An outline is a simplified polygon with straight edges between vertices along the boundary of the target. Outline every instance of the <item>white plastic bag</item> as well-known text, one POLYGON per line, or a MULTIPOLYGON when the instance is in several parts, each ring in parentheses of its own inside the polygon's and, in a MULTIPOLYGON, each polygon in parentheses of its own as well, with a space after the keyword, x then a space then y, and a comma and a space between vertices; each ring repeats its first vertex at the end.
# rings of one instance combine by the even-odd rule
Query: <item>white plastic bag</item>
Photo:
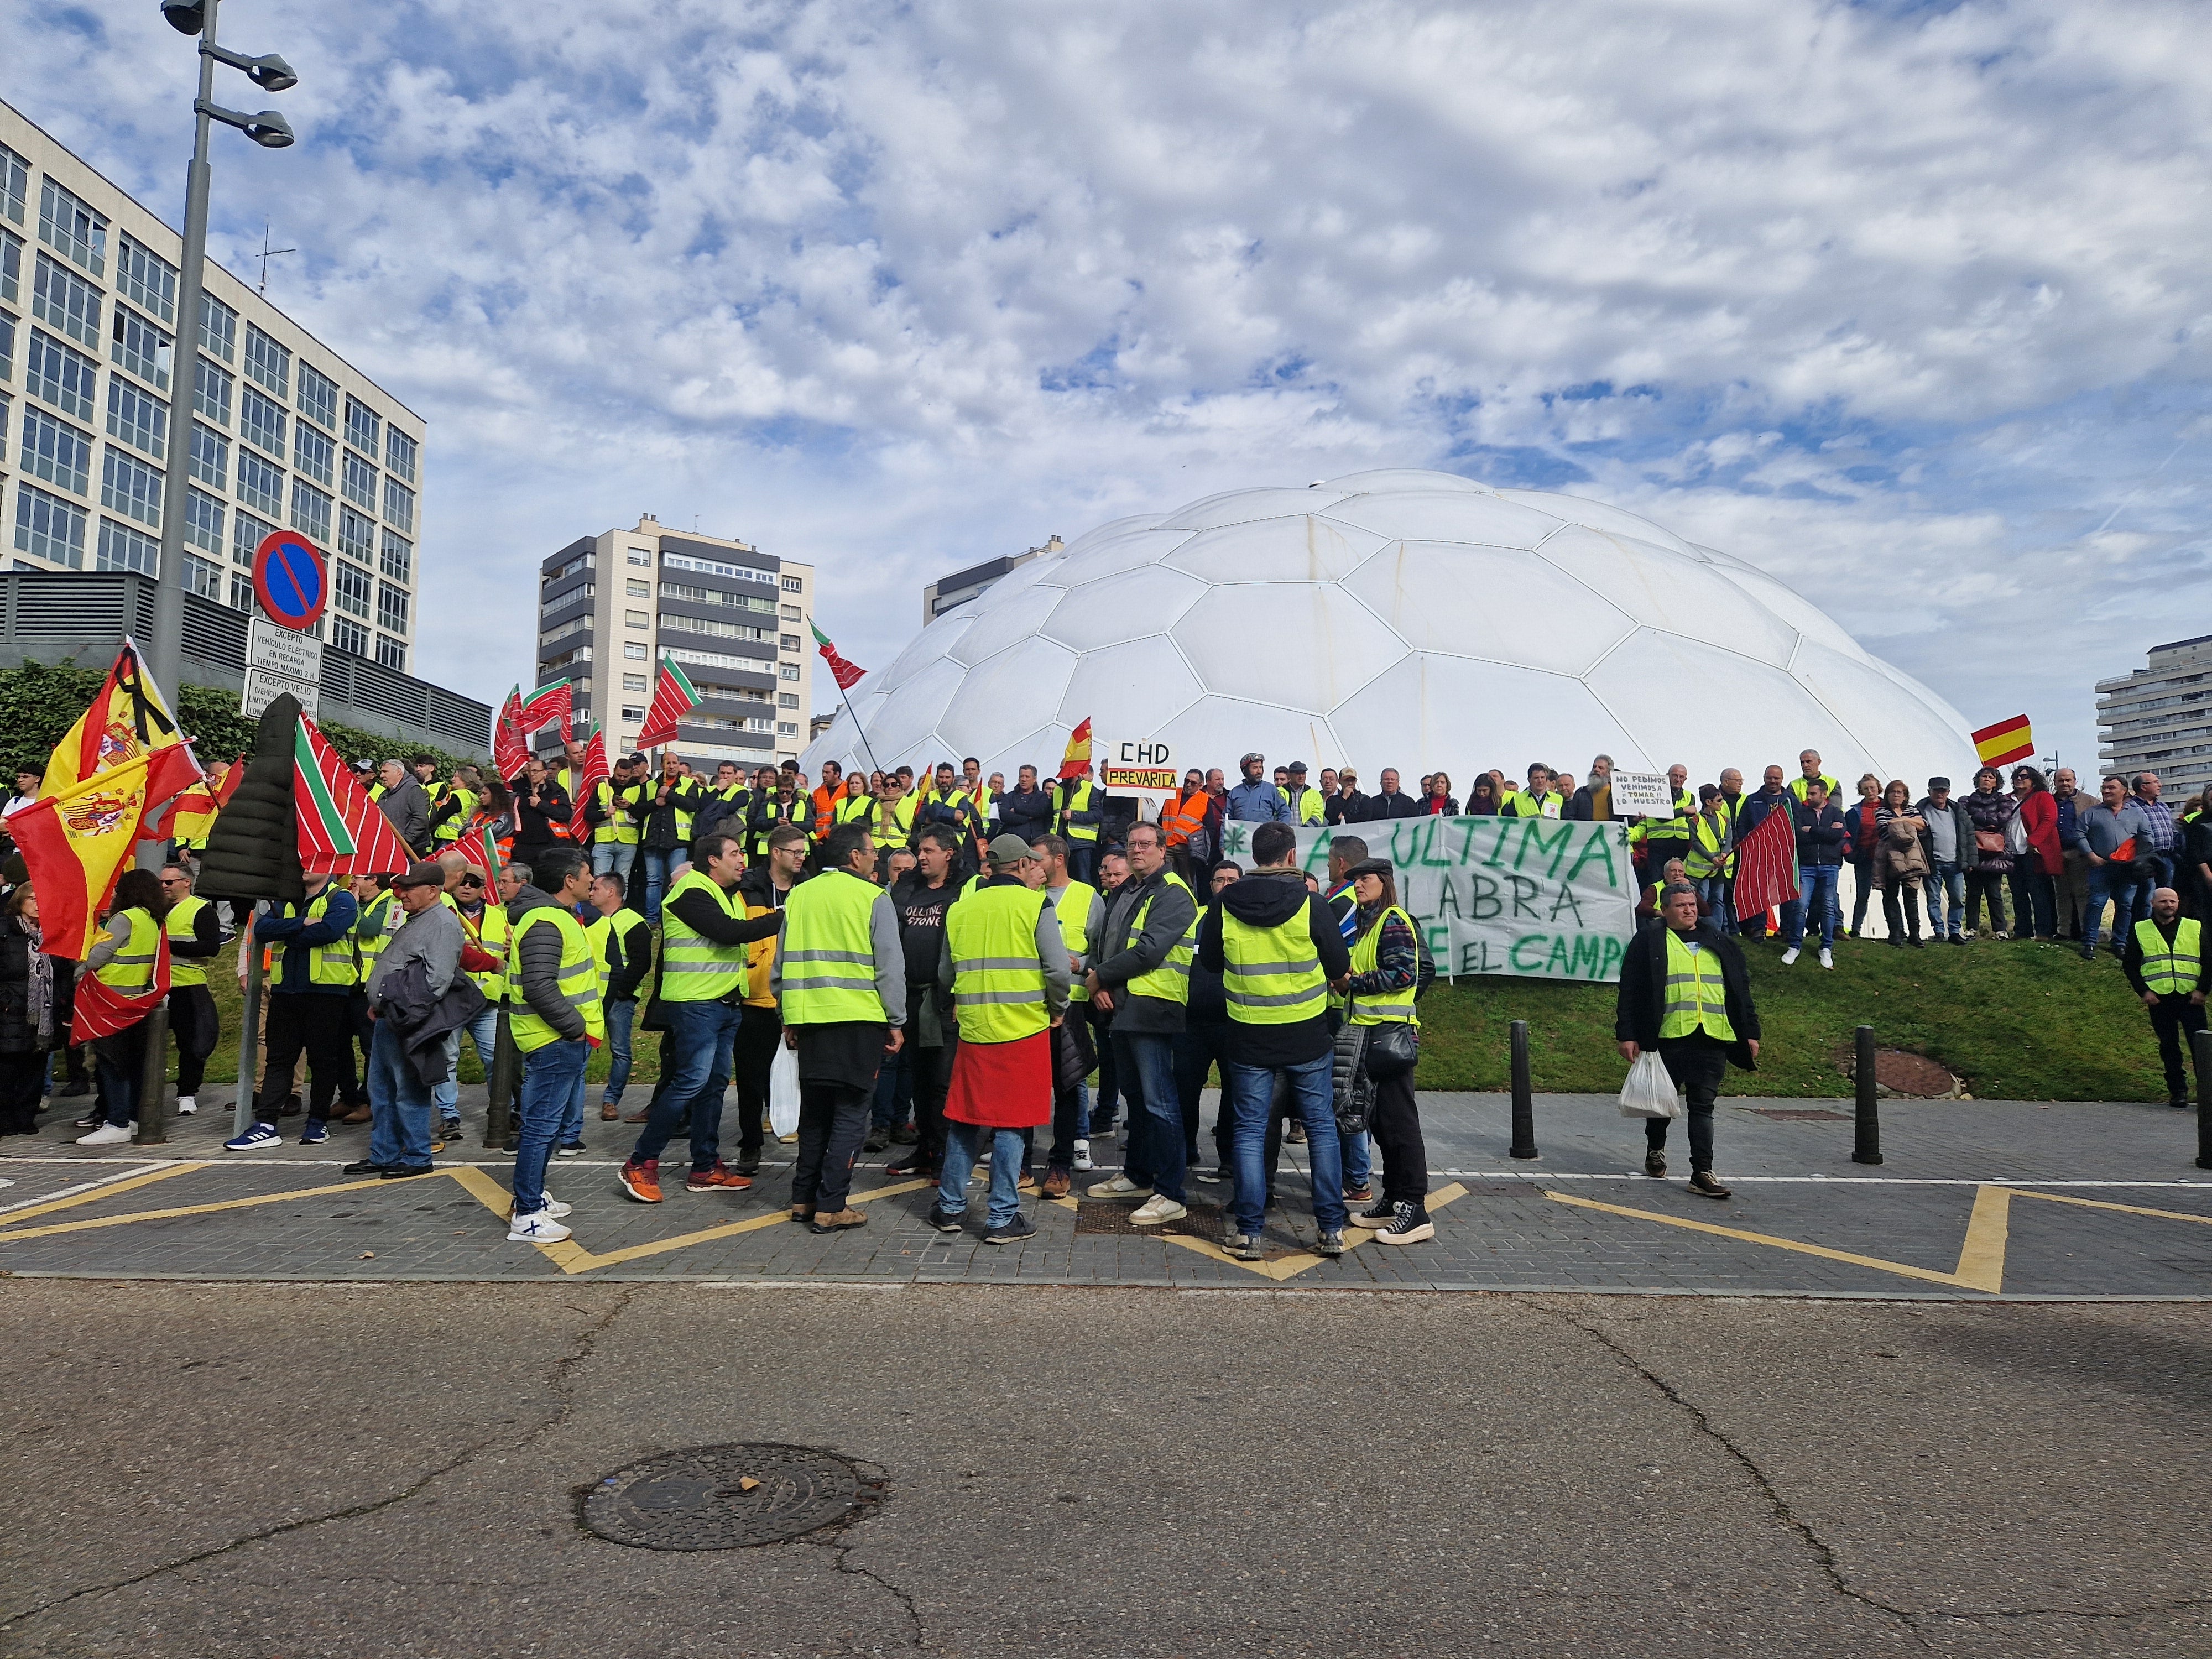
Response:
POLYGON ((780 1138, 787 1139, 795 1134, 799 1125, 800 1093, 796 1051, 780 1042, 771 1067, 769 1098, 770 1122, 773 1132, 780 1138))
POLYGON ((1647 1049, 1641 1052, 1632 1064, 1620 1096, 1620 1111, 1625 1117, 1644 1119, 1676 1119, 1682 1115, 1683 1106, 1674 1084, 1657 1051, 1647 1049))

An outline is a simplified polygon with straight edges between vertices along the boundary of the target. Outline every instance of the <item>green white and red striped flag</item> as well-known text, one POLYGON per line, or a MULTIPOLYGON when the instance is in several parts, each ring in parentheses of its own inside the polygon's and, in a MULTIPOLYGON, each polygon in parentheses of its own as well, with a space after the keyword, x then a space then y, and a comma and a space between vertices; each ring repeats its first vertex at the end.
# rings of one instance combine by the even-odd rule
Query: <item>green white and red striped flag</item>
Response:
POLYGON ((664 654, 657 677, 653 700, 635 741, 641 750, 672 744, 678 738, 678 720, 701 701, 688 678, 672 659, 664 654))
POLYGON ((819 653, 828 664, 841 691, 849 690, 867 672, 841 655, 828 635, 810 621, 810 627, 817 641, 819 653))
POLYGON ((516 723, 517 730, 526 738, 549 726, 558 724, 560 738, 564 744, 570 739, 573 708, 573 689, 570 681, 564 678, 536 689, 521 701, 516 723))
POLYGON ((356 781, 349 770, 311 720, 302 715, 295 725, 295 798, 298 849, 303 869, 313 874, 397 874, 407 869, 414 859, 387 818, 356 781))

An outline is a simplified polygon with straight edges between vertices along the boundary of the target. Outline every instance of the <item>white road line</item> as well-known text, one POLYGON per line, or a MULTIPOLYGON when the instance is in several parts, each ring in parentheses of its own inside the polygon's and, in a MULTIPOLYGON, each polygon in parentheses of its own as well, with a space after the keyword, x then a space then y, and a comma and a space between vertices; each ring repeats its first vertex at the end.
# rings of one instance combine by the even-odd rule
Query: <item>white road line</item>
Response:
MULTIPOLYGON (((36 1206, 94 1189, 133 1176, 170 1166, 175 1160, 164 1160, 150 1163, 135 1164, 94 1180, 0 1206, 0 1214, 36 1206)), ((84 1163, 94 1160, 65 1159, 46 1160, 20 1159, 15 1162, 84 1163)))

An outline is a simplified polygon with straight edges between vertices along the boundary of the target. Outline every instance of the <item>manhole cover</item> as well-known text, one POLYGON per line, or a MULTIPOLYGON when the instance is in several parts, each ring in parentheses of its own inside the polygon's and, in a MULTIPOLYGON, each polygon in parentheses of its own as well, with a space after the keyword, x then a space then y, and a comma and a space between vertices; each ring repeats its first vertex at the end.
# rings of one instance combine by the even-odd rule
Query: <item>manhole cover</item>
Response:
POLYGON ((584 1500, 583 1518, 592 1531, 618 1544, 666 1550, 712 1550, 758 1545, 796 1538, 862 1513, 881 1501, 884 1489, 846 1459, 817 1449, 781 1444, 731 1444, 668 1453, 605 1477, 584 1500))

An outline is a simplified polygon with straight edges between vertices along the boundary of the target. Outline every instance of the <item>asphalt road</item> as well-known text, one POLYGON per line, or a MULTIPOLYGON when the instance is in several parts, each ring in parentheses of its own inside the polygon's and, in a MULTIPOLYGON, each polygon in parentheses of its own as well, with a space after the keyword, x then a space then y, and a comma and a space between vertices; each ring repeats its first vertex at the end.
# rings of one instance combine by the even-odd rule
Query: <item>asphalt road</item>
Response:
POLYGON ((1038 1287, 145 1284, 15 1280, 0 1284, 0 1368, 13 1452, 0 1651, 13 1656, 423 1656, 1006 1655, 1879 1654, 2201 1656, 2212 1648, 2211 1332, 2199 1306, 2138 1304, 2005 1304, 1038 1287), (881 1470, 890 1497, 872 1516, 809 1540, 702 1554, 635 1550, 582 1530, 578 1494, 644 1454, 743 1439, 826 1446, 881 1470))

